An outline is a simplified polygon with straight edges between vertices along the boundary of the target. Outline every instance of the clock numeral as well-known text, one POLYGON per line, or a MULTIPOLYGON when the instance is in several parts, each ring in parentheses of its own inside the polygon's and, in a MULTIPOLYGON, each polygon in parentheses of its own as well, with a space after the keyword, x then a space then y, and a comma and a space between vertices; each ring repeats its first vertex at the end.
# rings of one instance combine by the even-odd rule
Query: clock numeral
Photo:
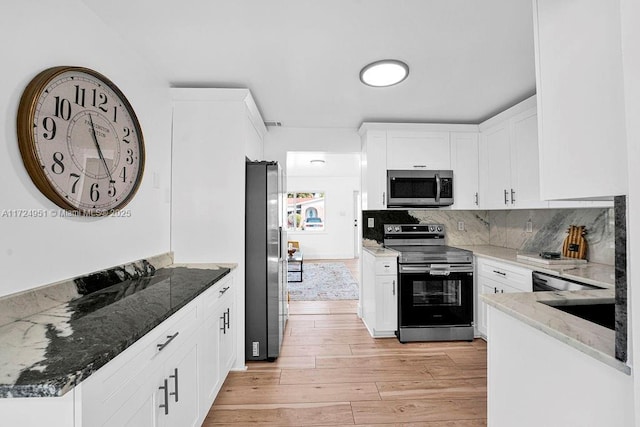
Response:
POLYGON ((60 152, 55 152, 53 155, 53 160, 54 162, 51 167, 52 172, 59 175, 63 173, 65 168, 63 163, 62 162, 64 158, 63 154, 60 152))
POLYGON ((43 120, 43 126, 46 132, 43 133, 43 137, 48 140, 51 140, 55 138, 56 132, 56 125, 55 120, 51 117, 45 117, 43 120))
POLYGON ((115 181, 110 179, 109 184, 108 194, 111 198, 115 197, 116 193, 115 181))
POLYGON ((79 85, 75 85, 75 103, 81 107, 85 107, 85 97, 86 89, 84 88, 80 88, 80 86, 79 85))
POLYGON ((123 130, 124 134, 123 141, 124 142, 128 144, 131 142, 128 138, 131 136, 131 131, 128 127, 124 127, 123 130))
POLYGON ((120 178, 122 178, 122 182, 126 182, 127 175, 126 172, 126 165, 122 170, 120 174, 119 175, 120 178))
POLYGON ((90 197, 91 201, 96 202, 99 200, 100 194, 98 190, 99 186, 98 183, 94 183, 91 185, 90 192, 90 197))
POLYGON ((133 150, 131 149, 127 149, 127 156, 125 159, 126 163, 127 163, 130 165, 132 165, 134 161, 133 156, 133 150))
POLYGON ((67 121, 71 118, 71 104, 69 100, 65 98, 60 98, 59 96, 55 96, 55 110, 54 115, 67 121))
POLYGON ((73 173, 70 174, 70 179, 75 178, 75 180, 72 185, 71 188, 71 193, 76 193, 76 188, 80 178, 80 175, 73 173))
POLYGON ((92 104, 94 107, 98 107, 101 111, 106 112, 109 110, 103 105, 106 105, 108 101, 107 95, 103 92, 97 92, 97 90, 96 89, 92 89, 92 104))
POLYGON ((113 109, 113 122, 116 123, 117 121, 117 106, 114 106, 113 109))

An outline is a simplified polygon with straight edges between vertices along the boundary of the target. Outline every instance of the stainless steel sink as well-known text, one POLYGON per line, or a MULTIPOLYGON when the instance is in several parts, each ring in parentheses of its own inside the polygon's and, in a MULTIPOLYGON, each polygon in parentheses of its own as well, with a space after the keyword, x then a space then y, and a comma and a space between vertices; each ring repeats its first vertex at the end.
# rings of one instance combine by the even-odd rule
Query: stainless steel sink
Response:
POLYGON ((558 301, 541 301, 542 303, 559 310, 605 327, 612 330, 615 330, 615 305, 613 302, 609 303, 590 303, 582 301, 576 301, 575 304, 568 304, 556 305, 558 301))

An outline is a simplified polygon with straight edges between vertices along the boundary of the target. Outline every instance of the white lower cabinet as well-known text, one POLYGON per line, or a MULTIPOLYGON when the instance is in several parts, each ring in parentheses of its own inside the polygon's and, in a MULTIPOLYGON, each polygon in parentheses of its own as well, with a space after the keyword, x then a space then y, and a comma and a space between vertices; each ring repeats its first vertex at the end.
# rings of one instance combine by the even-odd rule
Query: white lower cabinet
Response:
MULTIPOLYGON (((143 337, 74 389, 75 406, 82 409, 76 412, 75 426, 133 426, 137 427, 154 426, 198 426, 202 424, 235 359, 236 330, 234 325, 235 295, 233 284, 233 275, 228 275, 143 337)), ((37 403, 37 398, 32 398, 33 403, 37 403)))
POLYGON ((371 336, 376 337, 393 337, 397 328, 397 255, 389 254, 376 256, 363 249, 362 254, 363 261, 362 266, 362 308, 363 320, 371 336))
POLYGON ((487 337, 487 306, 479 296, 484 294, 526 292, 532 292, 532 270, 510 264, 497 261, 493 259, 489 260, 481 257, 475 256, 476 272, 477 295, 476 312, 476 328, 479 335, 487 337))

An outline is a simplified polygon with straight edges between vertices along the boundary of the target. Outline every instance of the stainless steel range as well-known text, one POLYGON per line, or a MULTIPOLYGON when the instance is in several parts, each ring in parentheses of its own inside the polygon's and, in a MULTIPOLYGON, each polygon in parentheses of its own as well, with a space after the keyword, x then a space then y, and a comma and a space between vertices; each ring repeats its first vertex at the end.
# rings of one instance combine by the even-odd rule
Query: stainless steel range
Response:
POLYGON ((398 326, 397 335, 400 342, 421 341, 438 341, 473 340, 474 335, 473 320, 473 252, 445 245, 445 229, 443 224, 385 224, 384 229, 384 246, 400 252, 398 263, 398 326))

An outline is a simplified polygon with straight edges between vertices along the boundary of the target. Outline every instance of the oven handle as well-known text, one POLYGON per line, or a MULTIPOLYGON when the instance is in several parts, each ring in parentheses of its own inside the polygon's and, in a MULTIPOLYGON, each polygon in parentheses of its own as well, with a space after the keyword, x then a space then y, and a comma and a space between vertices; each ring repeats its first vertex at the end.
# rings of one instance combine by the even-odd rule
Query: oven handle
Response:
POLYGON ((438 173, 435 174, 436 186, 436 193, 435 202, 438 203, 440 202, 441 192, 441 183, 440 174, 438 173))
POLYGON ((452 273, 464 273, 473 272, 473 264, 465 265, 452 265, 444 264, 427 266, 423 265, 407 265, 399 264, 399 273, 427 273, 433 275, 448 275, 452 273))

